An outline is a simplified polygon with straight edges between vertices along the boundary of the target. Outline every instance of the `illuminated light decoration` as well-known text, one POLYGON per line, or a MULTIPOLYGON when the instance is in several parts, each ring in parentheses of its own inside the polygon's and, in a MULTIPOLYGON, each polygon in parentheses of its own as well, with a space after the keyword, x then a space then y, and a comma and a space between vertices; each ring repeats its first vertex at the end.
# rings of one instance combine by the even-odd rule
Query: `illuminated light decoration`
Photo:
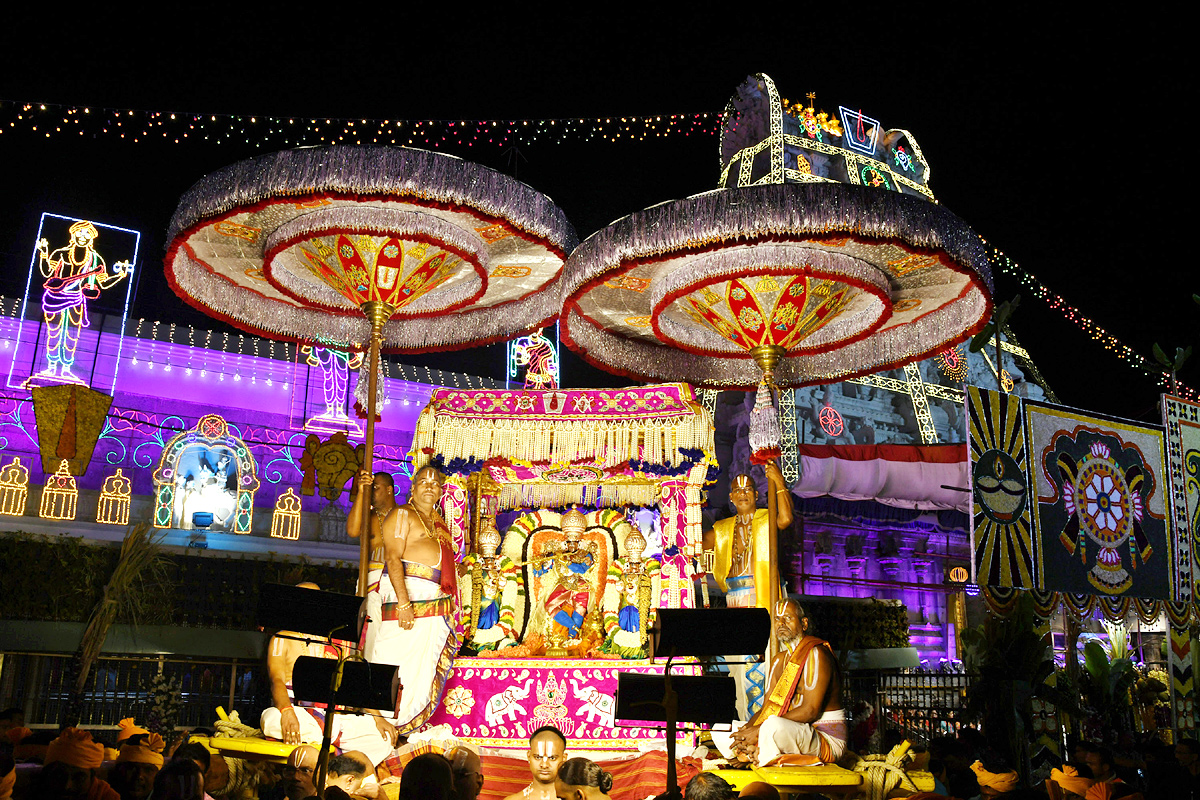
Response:
POLYGON ((320 371, 323 410, 303 423, 305 430, 322 432, 348 431, 355 435, 361 434, 361 426, 349 417, 347 410, 349 370, 359 368, 363 361, 362 353, 353 353, 333 348, 304 345, 299 348, 298 355, 303 354, 308 365, 320 371))
POLYGON ((647 141, 679 136, 716 135, 718 113, 666 113, 599 118, 454 120, 369 119, 276 117, 263 115, 185 114, 152 110, 116 109, 93 113, 89 109, 53 104, 0 102, 0 133, 18 129, 46 138, 67 135, 92 138, 111 138, 128 142, 207 143, 217 146, 248 143, 264 150, 337 144, 415 146, 432 149, 449 146, 503 149, 539 143, 647 141))
POLYGON ((1007 370, 1001 370, 1001 386, 1005 392, 1012 392, 1015 385, 1013 378, 1007 370))
POLYGON ((17 328, 16 349, 7 380, 8 387, 26 389, 36 386, 64 384, 89 385, 84 376, 111 373, 111 382, 95 388, 110 394, 114 391, 121 354, 125 321, 133 289, 132 275, 140 243, 140 232, 96 222, 44 212, 41 216, 19 318, 27 320, 31 303, 39 303, 45 331, 38 333, 40 347, 22 349, 23 325, 17 328), (90 328, 89 305, 101 297, 102 292, 116 289, 121 283, 125 287, 115 356, 103 356, 91 351, 86 363, 78 363, 80 337, 90 328), (115 261, 110 267, 106 257, 115 261))
POLYGON ((950 569, 949 573, 949 577, 952 582, 959 583, 966 583, 969 577, 969 572, 965 567, 957 566, 950 569))
MULTIPOLYGON (((1091 339, 1099 343, 1103 348, 1156 382, 1160 387, 1171 388, 1171 376, 1156 361, 1146 358, 1118 339, 1045 285, 1034 275, 1026 271, 1008 256, 985 241, 989 249, 989 259, 1001 272, 1012 277, 1068 320, 1077 326, 1091 339)), ((1196 389, 1178 381, 1172 393, 1191 401, 1200 401, 1200 393, 1196 389)))
POLYGON ((245 443, 229 432, 227 423, 220 415, 210 414, 200 418, 194 429, 179 433, 166 443, 153 477, 155 489, 155 502, 152 522, 155 527, 189 530, 198 527, 244 534, 252 531, 254 495, 260 484, 254 459, 245 443))
POLYGON ((510 342, 508 350, 508 375, 510 379, 517 378, 524 368, 524 389, 556 389, 559 385, 559 360, 558 343, 543 336, 540 329, 528 336, 518 338, 510 342))
POLYGON ((270 537, 292 540, 299 539, 301 512, 301 500, 289 487, 286 492, 278 497, 272 515, 271 530, 270 537))
POLYGON ((830 437, 839 437, 844 431, 844 421, 842 416, 837 410, 830 406, 825 406, 819 411, 818 416, 820 426, 830 437))
POLYGON ((968 361, 959 345, 942 351, 935 356, 935 360, 940 370, 944 375, 952 380, 961 382, 966 379, 969 370, 968 361))
POLYGON ((913 171, 913 164, 911 156, 905 150, 903 146, 899 146, 893 153, 893 158, 896 165, 907 171, 913 171))
POLYGON ((12 516, 24 516, 27 498, 29 474, 28 468, 24 466, 20 458, 16 457, 0 471, 0 514, 12 516))
POLYGON ((865 185, 876 187, 881 187, 889 190, 893 188, 885 173, 884 173, 872 165, 868 164, 863 166, 860 171, 861 182, 865 185))
POLYGON ((116 473, 106 478, 102 486, 97 509, 96 522, 106 524, 127 525, 129 520, 132 484, 129 478, 124 477, 122 470, 118 469, 116 473))
POLYGON ((839 105, 839 112, 845 133, 843 139, 850 148, 872 157, 875 153, 881 127, 879 121, 863 115, 861 111, 853 111, 839 105))
POLYGON ((73 475, 84 475, 113 401, 113 396, 71 383, 50 386, 35 386, 31 392, 38 431, 38 442, 41 453, 43 473, 50 474, 65 458, 73 475))
POLYGON ((913 136, 902 128, 883 131, 878 122, 854 112, 856 125, 844 131, 841 123, 824 112, 814 114, 811 97, 809 106, 781 101, 772 79, 760 73, 741 84, 727 106, 722 120, 720 185, 726 187, 781 183, 833 183, 847 181, 934 200, 934 196, 928 185, 929 167, 913 136), (908 170, 892 163, 896 158, 911 165, 908 170), (862 175, 867 165, 873 170, 864 182, 862 175), (860 120, 864 124, 860 135, 857 125, 860 120))
POLYGON ((39 516, 46 519, 59 520, 74 520, 77 508, 78 492, 75 478, 70 472, 68 462, 64 459, 55 473, 46 480, 40 501, 39 516))

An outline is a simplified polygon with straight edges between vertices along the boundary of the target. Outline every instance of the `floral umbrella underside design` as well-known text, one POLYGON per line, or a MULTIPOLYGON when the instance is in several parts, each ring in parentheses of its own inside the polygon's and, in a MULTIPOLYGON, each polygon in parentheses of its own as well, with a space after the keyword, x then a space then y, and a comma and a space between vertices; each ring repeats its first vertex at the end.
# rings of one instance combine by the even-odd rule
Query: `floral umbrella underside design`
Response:
POLYGON ((752 387, 762 374, 748 351, 758 345, 776 344, 788 351, 773 373, 778 387, 818 384, 897 367, 953 346, 981 327, 990 314, 991 274, 981 241, 966 224, 945 209, 922 200, 840 184, 783 184, 719 190, 646 209, 622 219, 586 239, 569 258, 564 277, 563 340, 597 366, 622 374, 652 380, 682 380, 713 387, 752 387))
POLYGON ((368 340, 370 327, 360 307, 371 300, 388 304, 394 315, 382 330, 384 351, 414 352, 470 346, 503 339, 545 324, 558 314, 558 285, 565 256, 575 244, 574 230, 551 200, 512 178, 451 156, 404 148, 328 147, 285 151, 234 164, 199 180, 182 199, 170 226, 166 272, 173 289, 188 302, 249 332, 301 342, 334 342, 356 348, 368 340))

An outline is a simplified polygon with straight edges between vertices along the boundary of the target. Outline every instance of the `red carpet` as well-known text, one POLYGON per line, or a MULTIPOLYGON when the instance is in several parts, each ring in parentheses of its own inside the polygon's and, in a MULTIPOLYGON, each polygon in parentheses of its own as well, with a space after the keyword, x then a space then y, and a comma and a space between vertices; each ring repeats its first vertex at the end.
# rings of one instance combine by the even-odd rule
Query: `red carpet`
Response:
MULTIPOLYGON (((665 790, 666 762, 666 752, 654 751, 630 760, 616 761, 599 761, 600 766, 613 775, 614 782, 610 797, 614 800, 639 800, 659 794, 665 790)), ((532 780, 527 760, 500 756, 482 755, 481 759, 486 782, 480 795, 481 800, 502 800, 510 794, 521 790, 532 780)), ((678 781, 681 788, 695 775, 701 771, 701 761, 689 757, 677 762, 678 781)))

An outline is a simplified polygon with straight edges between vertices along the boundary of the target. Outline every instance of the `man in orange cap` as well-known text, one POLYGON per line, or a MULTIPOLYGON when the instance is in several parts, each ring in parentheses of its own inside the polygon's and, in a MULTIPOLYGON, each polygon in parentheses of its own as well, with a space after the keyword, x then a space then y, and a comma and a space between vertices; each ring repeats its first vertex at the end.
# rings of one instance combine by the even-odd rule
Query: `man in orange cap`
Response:
POLYGON ((990 764, 986 768, 981 761, 977 760, 970 767, 975 776, 980 788, 980 797, 986 799, 1003 797, 1018 790, 1020 786, 1019 774, 1012 770, 1006 770, 1004 764, 990 764))
POLYGON ((103 759, 103 745, 93 740, 89 732, 73 728, 66 728, 48 745, 44 768, 39 775, 35 797, 59 800, 120 800, 119 794, 105 781, 96 777, 96 770, 101 766, 103 759))
POLYGON ((1095 781, 1091 779, 1080 775, 1078 769, 1070 764, 1064 764, 1061 769, 1052 769, 1049 781, 1057 784, 1063 793, 1064 800, 1082 800, 1095 781))
POLYGON ((115 765, 110 774, 113 786, 124 800, 145 800, 150 796, 156 776, 163 764, 163 740, 158 734, 148 734, 146 743, 131 742, 127 740, 121 747, 115 765))

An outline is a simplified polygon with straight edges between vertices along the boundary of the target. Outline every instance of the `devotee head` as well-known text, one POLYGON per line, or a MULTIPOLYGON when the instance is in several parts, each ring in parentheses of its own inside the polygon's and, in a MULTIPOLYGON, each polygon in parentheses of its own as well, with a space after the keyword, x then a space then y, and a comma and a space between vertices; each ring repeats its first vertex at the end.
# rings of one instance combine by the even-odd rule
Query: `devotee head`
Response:
POLYGON ((211 766, 212 762, 212 755, 207 748, 197 742, 189 742, 176 749, 172 757, 173 760, 187 759, 193 761, 201 769, 202 773, 207 773, 211 766))
POLYGON ((976 760, 970 767, 976 778, 980 789, 980 796, 985 800, 991 798, 1004 797, 1018 790, 1020 785, 1018 774, 1010 768, 1005 760, 994 754, 986 754, 983 760, 976 760))
POLYGON ((91 790, 96 771, 103 763, 103 745, 94 741, 89 732, 67 727, 48 745, 37 796, 49 798, 85 798, 91 790))
POLYGON ((449 761, 440 753, 424 753, 412 759, 403 769, 398 797, 402 800, 451 800, 455 795, 453 770, 449 761))
POLYGON ((25 715, 22 709, 14 707, 0 711, 0 731, 5 731, 11 728, 19 728, 24 726, 25 715))
POLYGON ((287 761, 281 772, 285 797, 289 800, 302 800, 315 794, 314 776, 319 754, 317 749, 308 745, 299 745, 289 755, 287 761))
POLYGON ((348 755, 342 754, 330 759, 328 765, 328 775, 325 786, 335 786, 350 794, 354 794, 359 787, 366 772, 366 766, 358 760, 348 755))
POLYGON ((555 778, 565 757, 567 743, 565 735, 554 726, 544 726, 534 731, 529 740, 528 762, 536 784, 550 785, 555 783, 555 778))
POLYGON ((739 514, 750 514, 755 512, 758 495, 756 486, 750 475, 742 473, 734 477, 730 486, 730 500, 739 514))
POLYGON ((740 798, 755 798, 755 800, 780 800, 780 793, 775 787, 763 781, 753 781, 745 786, 737 796, 740 798))
POLYGON ((788 599, 776 603, 774 619, 774 627, 776 635, 782 640, 788 642, 797 640, 807 632, 809 621, 802 606, 795 599, 788 599))
POLYGON ((455 787, 459 800, 476 800, 484 785, 484 777, 480 758, 473 750, 464 746, 456 746, 446 753, 446 758, 450 761, 454 775, 455 787))
POLYGON ((201 800, 204 796, 204 776, 200 767, 193 760, 172 758, 158 773, 154 781, 153 800, 201 800))
POLYGON ((736 796, 734 788, 723 778, 713 773, 707 772, 701 772, 693 777, 686 786, 683 794, 684 800, 731 800, 736 796))
POLYGON ((1086 755, 1085 762, 1092 772, 1094 779, 1099 782, 1106 782, 1115 777, 1114 766, 1112 751, 1105 747, 1098 747, 1086 755))
POLYGON ((410 489, 410 500, 415 500, 431 494, 434 501, 440 498, 443 482, 442 474, 434 467, 427 465, 417 470, 412 477, 410 489))
POLYGON ((1090 772, 1085 765, 1082 770, 1071 764, 1065 764, 1060 768, 1054 768, 1051 772, 1050 781, 1057 785, 1062 792, 1064 800, 1083 800, 1088 790, 1094 782, 1089 775, 1081 774, 1082 772, 1090 772))
POLYGON ((605 796, 612 789, 613 783, 612 775, 604 770, 597 764, 589 759, 576 757, 566 760, 559 769, 555 783, 555 791, 559 800, 590 800, 605 796))
POLYGON ((393 476, 389 473, 383 471, 374 473, 372 485, 372 506, 376 508, 387 506, 394 500, 395 492, 395 485, 393 476))
POLYGON ((1200 761, 1200 741, 1192 738, 1184 738, 1178 740, 1175 746, 1174 751, 1175 758, 1179 765, 1193 772, 1200 761))
POLYGON ((143 800, 151 794, 154 779, 164 762, 161 751, 165 745, 160 735, 147 733, 128 736, 120 748, 116 763, 109 774, 109 782, 124 800, 143 800))
POLYGON ((1100 746, 1093 742, 1084 740, 1080 740, 1076 744, 1073 751, 1073 761, 1080 763, 1086 763, 1087 754, 1096 750, 1100 746))

